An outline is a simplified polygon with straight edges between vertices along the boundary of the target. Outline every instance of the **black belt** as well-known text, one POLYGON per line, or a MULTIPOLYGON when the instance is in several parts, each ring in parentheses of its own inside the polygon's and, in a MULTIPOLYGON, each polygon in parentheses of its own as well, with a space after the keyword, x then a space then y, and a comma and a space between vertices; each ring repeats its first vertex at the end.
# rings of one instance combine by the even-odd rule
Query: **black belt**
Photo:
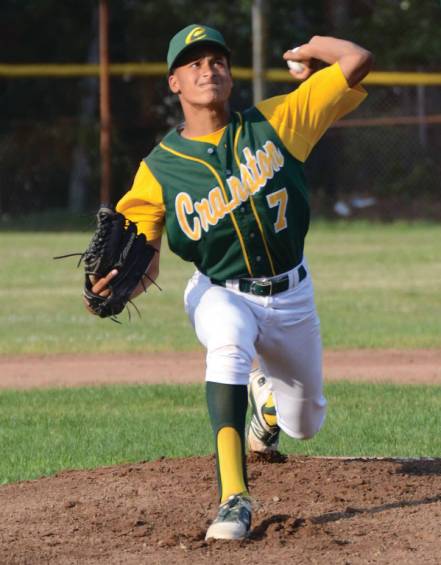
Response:
MULTIPOLYGON (((238 288, 242 292, 260 296, 271 296, 287 290, 290 288, 290 279, 288 275, 285 275, 280 277, 276 277, 272 279, 264 280, 256 280, 243 278, 238 280, 239 283, 238 288)), ((298 276, 298 282, 300 282, 306 278, 307 274, 306 270, 302 264, 297 270, 298 276)), ((211 282, 216 285, 226 287, 226 281, 218 281, 211 278, 211 282)))

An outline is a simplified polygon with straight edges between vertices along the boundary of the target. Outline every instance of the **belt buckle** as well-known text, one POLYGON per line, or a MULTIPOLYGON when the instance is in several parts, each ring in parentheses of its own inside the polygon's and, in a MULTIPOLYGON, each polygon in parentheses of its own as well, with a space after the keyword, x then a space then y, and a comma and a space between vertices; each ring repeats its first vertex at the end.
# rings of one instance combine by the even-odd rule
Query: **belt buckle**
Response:
POLYGON ((269 287, 269 292, 267 293, 263 293, 260 295, 267 296, 271 296, 272 294, 272 281, 270 280, 261 280, 259 281, 252 281, 250 285, 250 292, 253 294, 257 295, 261 294, 256 290, 260 288, 263 290, 267 287, 269 287))

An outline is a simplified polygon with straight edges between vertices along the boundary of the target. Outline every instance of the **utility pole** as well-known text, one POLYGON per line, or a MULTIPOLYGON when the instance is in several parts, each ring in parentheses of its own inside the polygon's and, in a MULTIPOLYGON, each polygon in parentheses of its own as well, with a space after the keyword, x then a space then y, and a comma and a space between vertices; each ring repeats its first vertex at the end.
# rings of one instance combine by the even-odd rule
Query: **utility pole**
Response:
POLYGON ((100 204, 111 204, 111 123, 110 100, 109 75, 108 33, 109 12, 108 7, 108 0, 99 0, 99 50, 100 72, 100 143, 101 171, 100 204))
POLYGON ((255 104, 265 98, 265 82, 266 60, 266 23, 265 14, 266 0, 253 0, 252 7, 252 49, 253 71, 253 100, 255 104))

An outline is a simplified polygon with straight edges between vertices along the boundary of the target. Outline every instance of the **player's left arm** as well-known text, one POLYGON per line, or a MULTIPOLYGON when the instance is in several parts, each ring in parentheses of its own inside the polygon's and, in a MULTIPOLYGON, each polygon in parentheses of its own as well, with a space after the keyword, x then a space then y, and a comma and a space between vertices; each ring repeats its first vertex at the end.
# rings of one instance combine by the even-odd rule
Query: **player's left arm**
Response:
POLYGON ((157 251, 154 256, 150 265, 143 279, 139 282, 137 286, 132 293, 131 298, 132 300, 144 292, 150 286, 154 284, 159 275, 160 256, 161 242, 161 237, 156 238, 156 239, 149 241, 149 244, 153 246, 157 251))
MULTIPOLYGON (((160 251, 165 212, 161 187, 154 177, 144 161, 140 165, 131 189, 121 198, 116 207, 117 211, 136 224, 138 229, 138 233, 144 233, 149 244, 157 250, 153 257, 147 271, 133 291, 130 298, 134 299, 147 289, 157 279, 159 272, 160 251)), ((109 283, 118 275, 118 271, 114 269, 102 277, 89 276, 92 284, 91 292, 104 298, 110 295, 109 283)), ((85 297, 84 302, 87 309, 95 315, 85 297)))
MULTIPOLYGON (((152 240, 148 243, 157 250, 145 274, 133 291, 130 297, 130 301, 134 299, 142 293, 146 291, 148 287, 155 283, 156 280, 159 275, 159 265, 160 257, 161 237, 152 240)), ((94 276, 90 276, 92 285, 90 289, 92 293, 100 296, 106 298, 110 295, 109 282, 118 275, 118 271, 114 269, 105 276, 101 278, 94 276)), ((91 307, 86 297, 83 296, 83 301, 86 308, 91 314, 97 314, 91 307)))
POLYGON ((304 64, 304 70, 301 72, 290 71, 293 77, 300 80, 304 80, 313 74, 316 68, 314 64, 315 61, 321 61, 330 65, 338 63, 347 82, 349 87, 355 86, 368 74, 372 67, 373 63, 373 56, 371 52, 364 48, 354 43, 349 41, 327 36, 313 36, 309 42, 300 46, 294 51, 288 51, 284 53, 283 58, 287 61, 296 61, 304 64))

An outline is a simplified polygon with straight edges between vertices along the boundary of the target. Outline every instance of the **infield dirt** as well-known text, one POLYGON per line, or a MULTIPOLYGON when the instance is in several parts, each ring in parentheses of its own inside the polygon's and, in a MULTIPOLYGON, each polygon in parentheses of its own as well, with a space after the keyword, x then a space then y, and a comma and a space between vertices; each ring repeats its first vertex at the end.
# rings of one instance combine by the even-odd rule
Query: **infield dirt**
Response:
POLYGON ((204 540, 205 530, 216 511, 214 476, 214 459, 209 457, 157 461, 87 471, 65 471, 54 477, 1 487, 0 563, 5 564, 144 564, 199 563, 232 564, 240 563, 357 564, 367 563, 438 564, 441 551, 441 461, 404 462, 381 460, 350 460, 289 457, 285 462, 250 461, 249 472, 250 484, 255 500, 254 520, 250 538, 240 542, 204 540))
MULTIPOLYGON (((234 564, 238 563, 341 564, 440 564, 441 549, 441 460, 388 460, 290 457, 272 461, 249 457, 249 481, 254 500, 253 524, 249 539, 239 542, 204 540, 205 530, 217 511, 214 457, 207 457, 151 461, 84 471, 64 471, 52 477, 0 486, 0 564, 170 564, 191 563, 234 564)), ((359 378, 397 382, 398 367, 402 367, 400 382, 423 382, 440 383, 439 352, 393 352, 376 376, 368 368, 381 366, 380 357, 373 351, 365 357, 367 372, 359 362, 357 372, 359 378)), ((0 367, 19 367, 23 387, 36 386, 103 383, 103 378, 94 379, 93 362, 87 382, 66 379, 62 382, 31 380, 38 375, 22 362, 17 366, 12 358, 0 360, 0 367)), ((361 353, 353 352, 341 357, 348 367, 361 359, 361 353)), ((200 370, 201 356, 197 356, 188 367, 188 376, 200 370)), ((52 371, 51 358, 39 358, 48 375, 52 371)), ((73 358, 69 358, 69 366, 76 366, 77 374, 85 375, 73 358)), ((342 364, 339 375, 349 375, 342 364)), ((154 358, 154 365, 158 376, 158 357, 154 358)), ((177 367, 175 354, 168 360, 177 367)), ((1 371, 3 382, 7 372, 1 371)), ((41 366, 33 360, 32 367, 41 366)), ((122 382, 111 378, 110 382, 122 382)))
MULTIPOLYGON (((0 357, 0 388, 12 388, 16 389, 42 387, 84 386, 106 384, 139 384, 202 383, 204 379, 205 363, 203 351, 195 352, 174 352, 143 354, 90 354, 41 356, 8 356, 0 357)), ((338 380, 345 379, 354 381, 385 382, 400 384, 441 384, 441 349, 416 349, 410 350, 388 349, 375 350, 367 349, 354 349, 350 350, 324 350, 324 374, 326 380, 338 380)))

